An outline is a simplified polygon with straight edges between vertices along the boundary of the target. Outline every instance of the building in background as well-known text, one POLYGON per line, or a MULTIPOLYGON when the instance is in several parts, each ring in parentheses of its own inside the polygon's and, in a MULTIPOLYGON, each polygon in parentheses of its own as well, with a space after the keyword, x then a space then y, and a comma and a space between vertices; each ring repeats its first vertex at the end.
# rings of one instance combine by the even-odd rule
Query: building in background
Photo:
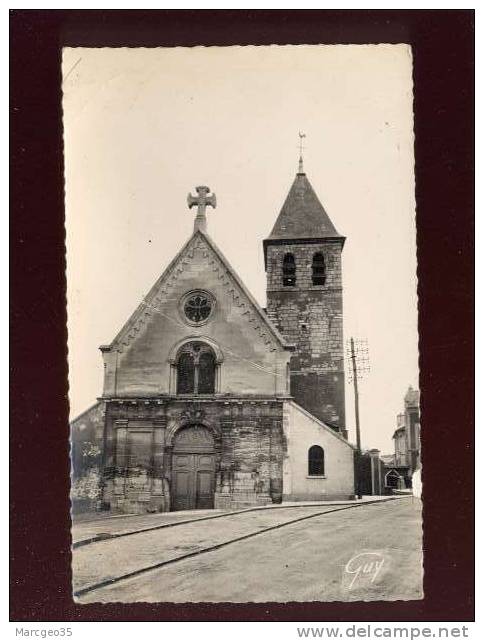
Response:
POLYGON ((411 487, 412 481, 412 476, 416 470, 420 469, 420 392, 409 386, 404 398, 404 411, 398 414, 396 429, 393 435, 394 447, 393 461, 386 461, 385 486, 402 489, 411 487))
POLYGON ((419 390, 414 390, 410 385, 404 399, 404 416, 406 440, 407 464, 412 475, 415 470, 420 469, 420 394, 419 390))

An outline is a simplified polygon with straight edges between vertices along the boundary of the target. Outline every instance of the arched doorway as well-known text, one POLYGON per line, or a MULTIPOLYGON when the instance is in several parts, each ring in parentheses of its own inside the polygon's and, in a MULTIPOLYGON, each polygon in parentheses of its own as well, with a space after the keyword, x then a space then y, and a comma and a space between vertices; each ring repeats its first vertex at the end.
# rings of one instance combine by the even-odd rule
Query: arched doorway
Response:
POLYGON ((385 487, 393 489, 400 489, 402 485, 402 478, 396 469, 392 469, 386 473, 385 478, 385 487))
POLYGON ((215 476, 215 463, 214 440, 211 430, 202 425, 192 425, 178 431, 174 439, 173 449, 172 482, 172 510, 207 509, 213 508, 214 504, 215 476))

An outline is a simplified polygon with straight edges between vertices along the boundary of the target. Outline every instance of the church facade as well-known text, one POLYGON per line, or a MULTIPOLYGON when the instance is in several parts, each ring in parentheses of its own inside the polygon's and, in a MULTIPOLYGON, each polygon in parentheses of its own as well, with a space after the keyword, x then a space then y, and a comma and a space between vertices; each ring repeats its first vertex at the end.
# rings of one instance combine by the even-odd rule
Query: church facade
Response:
POLYGON ((348 441, 345 427, 342 286, 341 254, 345 238, 338 234, 315 193, 301 165, 277 220, 263 247, 267 279, 267 310, 261 308, 207 232, 206 207, 217 204, 207 187, 197 187, 197 196, 189 196, 188 205, 197 207, 194 232, 111 343, 100 347, 104 362, 104 387, 102 395, 101 508, 127 512, 143 512, 209 508, 234 509, 293 500, 318 500, 354 497, 354 448, 348 441))

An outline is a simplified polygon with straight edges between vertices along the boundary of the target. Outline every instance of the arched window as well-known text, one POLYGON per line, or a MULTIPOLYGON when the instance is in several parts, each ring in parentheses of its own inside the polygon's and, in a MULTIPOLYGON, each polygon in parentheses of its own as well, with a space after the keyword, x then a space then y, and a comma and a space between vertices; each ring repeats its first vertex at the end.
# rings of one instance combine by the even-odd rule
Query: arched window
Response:
POLYGON ((183 394, 194 393, 195 385, 195 369, 193 356, 188 352, 181 352, 177 362, 177 394, 183 394))
POLYGON ((198 342, 192 342, 184 345, 179 350, 176 361, 177 373, 177 394, 213 394, 215 390, 216 359, 212 349, 204 343, 198 342))
POLYGON ((324 449, 317 445, 313 445, 313 446, 309 448, 308 455, 308 476, 324 476, 324 449))
POLYGON ((215 390, 215 371, 216 365, 215 356, 211 350, 201 353, 200 355, 198 367, 198 394, 213 394, 215 390))
POLYGON ((294 255, 290 253, 284 254, 283 265, 283 286, 295 286, 296 282, 296 265, 294 255))
POLYGON ((325 285, 326 278, 325 269, 325 262, 323 253, 319 252, 314 254, 312 264, 312 285, 325 285))

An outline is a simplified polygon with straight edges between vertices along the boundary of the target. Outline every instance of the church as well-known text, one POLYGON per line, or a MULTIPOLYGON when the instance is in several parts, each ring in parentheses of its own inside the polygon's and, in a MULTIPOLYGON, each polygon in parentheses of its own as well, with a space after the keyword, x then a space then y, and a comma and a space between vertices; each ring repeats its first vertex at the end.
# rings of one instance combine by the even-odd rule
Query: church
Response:
POLYGON ((104 363, 104 388, 96 408, 100 429, 100 484, 98 504, 105 510, 135 513, 216 508, 227 510, 291 501, 314 501, 355 498, 354 446, 348 442, 345 424, 342 259, 345 237, 338 233, 310 183, 300 158, 298 171, 273 228, 263 243, 267 288, 267 307, 262 309, 207 232, 207 207, 216 208, 216 198, 208 187, 200 186, 188 198, 188 207, 196 209, 193 233, 110 344, 100 347, 104 363))

